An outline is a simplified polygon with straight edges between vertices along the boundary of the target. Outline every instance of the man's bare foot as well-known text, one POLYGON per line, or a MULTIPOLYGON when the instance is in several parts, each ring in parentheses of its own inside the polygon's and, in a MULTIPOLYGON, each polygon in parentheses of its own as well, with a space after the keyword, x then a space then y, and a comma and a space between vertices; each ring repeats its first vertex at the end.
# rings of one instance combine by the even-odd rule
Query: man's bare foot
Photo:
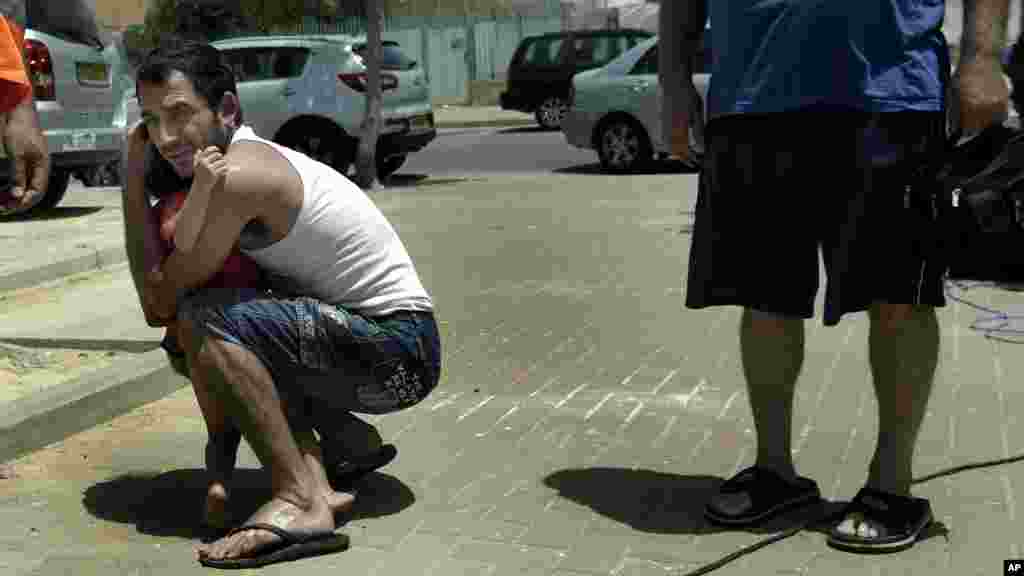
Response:
POLYGON ((336 515, 349 512, 354 506, 355 498, 355 494, 344 492, 336 492, 332 491, 324 496, 332 513, 336 515))
POLYGON ((227 490, 223 482, 218 481, 211 481, 208 487, 206 495, 204 511, 204 523, 212 528, 223 529, 229 527, 228 496, 227 490))
MULTIPOLYGON (((271 524, 298 536, 328 533, 336 528, 331 510, 322 495, 317 495, 306 511, 296 505, 276 497, 261 507, 245 522, 243 526, 259 523, 271 524)), ((270 531, 257 529, 246 530, 197 547, 197 555, 199 559, 216 560, 260 556, 260 551, 280 541, 280 537, 270 531)))
MULTIPOLYGON (((213 528, 222 530, 228 528, 230 524, 230 513, 228 507, 228 494, 224 483, 219 481, 213 481, 209 484, 206 496, 204 512, 204 523, 213 528)), ((347 513, 354 507, 355 495, 350 493, 330 491, 324 494, 325 500, 334 515, 347 513)))

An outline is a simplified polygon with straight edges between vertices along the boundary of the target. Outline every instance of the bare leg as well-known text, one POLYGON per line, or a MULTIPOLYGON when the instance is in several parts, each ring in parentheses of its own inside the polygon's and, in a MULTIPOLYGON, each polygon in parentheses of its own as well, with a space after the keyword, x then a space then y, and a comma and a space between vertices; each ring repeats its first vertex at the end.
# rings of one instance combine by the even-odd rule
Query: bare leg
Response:
POLYGON ((886 492, 908 496, 910 491, 914 448, 930 395, 939 354, 940 334, 934 308, 905 305, 876 304, 870 311, 869 353, 875 390, 879 409, 879 428, 876 449, 870 468, 868 486, 886 492))
MULTIPOLYGON (((197 366, 194 350, 186 351, 186 362, 174 367, 178 371, 187 377, 190 381, 207 428, 208 438, 205 454, 205 464, 208 475, 208 483, 204 506, 204 521, 207 525, 217 528, 227 528, 229 521, 227 504, 229 499, 228 484, 235 465, 240 438, 238 430, 231 424, 224 407, 210 391, 204 381, 202 370, 189 370, 189 366, 197 366)), ((184 330, 178 329, 178 342, 184 342, 184 330)))
MULTIPOLYGON (((187 342, 182 343, 196 360, 191 369, 202 371, 204 382, 221 401, 264 467, 270 472, 272 499, 258 509, 246 523, 269 523, 298 534, 327 533, 335 528, 334 518, 322 491, 317 489, 317 480, 302 453, 290 428, 271 375, 256 356, 242 347, 214 338, 204 338, 186 321, 187 342)), ((266 531, 248 530, 199 547, 197 551, 200 557, 220 559, 247 556, 278 540, 277 536, 266 531)))
POLYGON ((791 450, 793 396, 804 357, 804 327, 802 319, 763 313, 747 309, 743 312, 740 335, 743 368, 757 436, 757 465, 776 471, 785 478, 793 478, 795 474, 791 450))

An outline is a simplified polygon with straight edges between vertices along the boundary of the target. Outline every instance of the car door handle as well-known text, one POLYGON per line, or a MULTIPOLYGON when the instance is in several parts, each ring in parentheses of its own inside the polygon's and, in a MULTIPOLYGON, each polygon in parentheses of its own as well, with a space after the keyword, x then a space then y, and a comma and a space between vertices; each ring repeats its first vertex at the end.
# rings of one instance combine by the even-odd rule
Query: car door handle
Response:
POLYGON ((296 91, 293 89, 287 88, 282 91, 282 95, 286 97, 296 94, 296 91))

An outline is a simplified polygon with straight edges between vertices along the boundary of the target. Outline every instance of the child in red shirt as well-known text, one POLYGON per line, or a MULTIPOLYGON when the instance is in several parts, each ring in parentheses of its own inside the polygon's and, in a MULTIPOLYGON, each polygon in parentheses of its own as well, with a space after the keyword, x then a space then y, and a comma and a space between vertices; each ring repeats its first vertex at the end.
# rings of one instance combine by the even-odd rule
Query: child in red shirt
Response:
MULTIPOLYGON (((164 258, 176 249, 187 254, 194 249, 205 222, 206 210, 213 190, 229 175, 229 168, 219 149, 211 147, 197 153, 193 181, 190 190, 179 190, 160 199, 154 208, 160 228, 160 236, 164 244, 164 258)), ((227 418, 223 410, 212 398, 198 373, 192 372, 189 376, 208 430, 209 440, 206 447, 206 465, 209 476, 204 519, 211 526, 221 528, 226 524, 227 483, 233 470, 241 437, 240 432, 227 418)), ((237 244, 219 271, 202 288, 250 288, 260 286, 264 280, 261 270, 254 261, 241 253, 237 244)), ((179 344, 182 340, 177 323, 173 321, 168 327, 161 345, 172 357, 183 359, 185 355, 179 344)))

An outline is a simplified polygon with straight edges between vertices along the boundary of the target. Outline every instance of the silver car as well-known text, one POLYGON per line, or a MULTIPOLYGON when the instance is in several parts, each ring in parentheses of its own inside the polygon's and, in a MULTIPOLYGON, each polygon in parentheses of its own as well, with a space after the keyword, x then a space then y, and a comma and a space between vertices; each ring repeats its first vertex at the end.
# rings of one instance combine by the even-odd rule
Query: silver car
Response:
MULTIPOLYGON (((347 174, 355 159, 360 129, 365 113, 366 69, 363 63, 366 39, 340 35, 318 36, 295 35, 233 38, 211 43, 225 54, 236 75, 244 122, 252 126, 257 134, 302 152, 347 174)), ((408 154, 423 148, 437 136, 428 83, 421 65, 406 56, 396 42, 384 42, 382 65, 382 125, 376 153, 379 175, 385 177, 396 171, 404 162, 408 154)))
MULTIPOLYGON (((568 143, 576 147, 596 150, 603 167, 611 172, 627 172, 639 169, 656 157, 669 156, 668 144, 662 132, 660 116, 661 102, 658 75, 657 36, 640 43, 603 67, 577 74, 573 79, 571 105, 560 127, 568 143)), ((693 81, 699 100, 699 114, 692 114, 690 135, 691 147, 691 163, 696 163, 703 154, 703 133, 707 91, 710 78, 706 66, 706 55, 698 55, 693 81)))
POLYGON ((96 37, 85 38, 45 33, 33 28, 30 19, 25 34, 25 52, 29 78, 33 85, 36 107, 51 157, 51 170, 48 189, 30 210, 39 211, 55 207, 65 195, 72 175, 86 174, 116 162, 120 156, 124 114, 120 96, 123 89, 119 55, 115 46, 96 37))

